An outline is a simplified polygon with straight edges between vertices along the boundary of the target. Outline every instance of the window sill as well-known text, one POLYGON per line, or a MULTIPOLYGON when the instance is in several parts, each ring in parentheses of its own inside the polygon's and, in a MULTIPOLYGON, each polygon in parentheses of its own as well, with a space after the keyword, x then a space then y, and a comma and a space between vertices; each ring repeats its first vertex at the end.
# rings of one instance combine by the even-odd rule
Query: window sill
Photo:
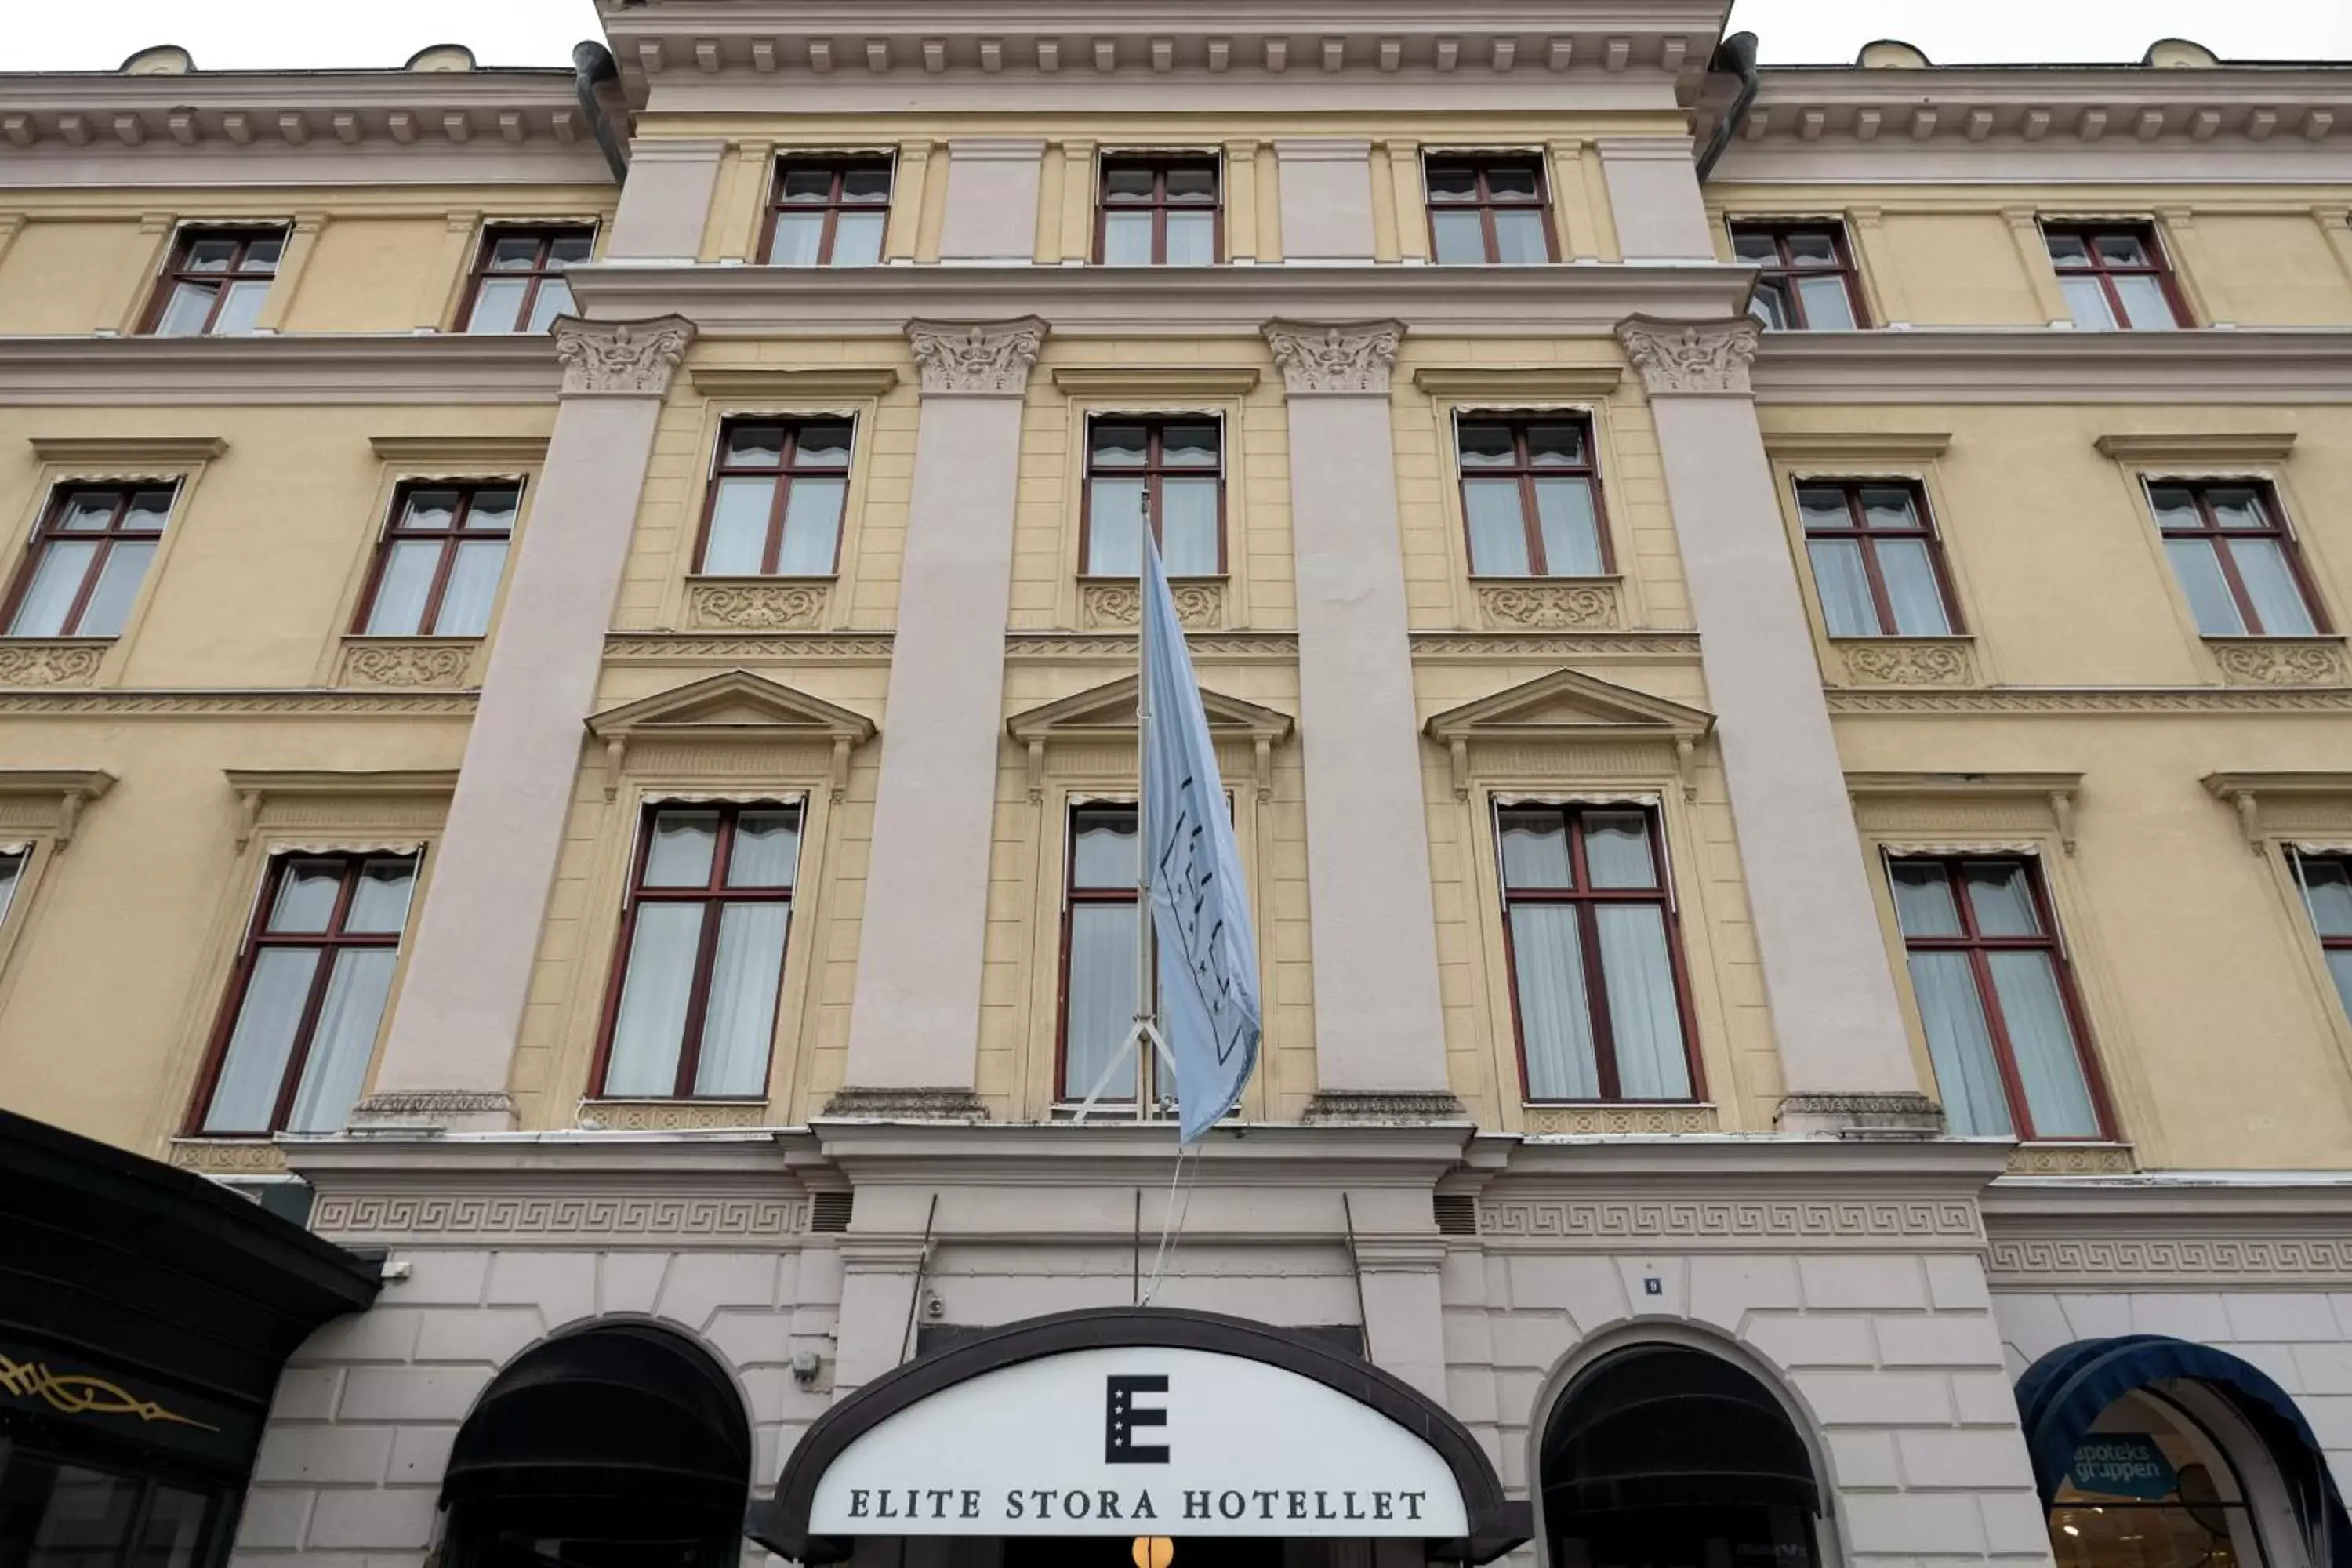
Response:
POLYGON ((1583 1101, 1572 1102, 1524 1100, 1523 1118, 1526 1131, 1531 1135, 1599 1136, 1706 1134, 1719 1131, 1718 1108, 1711 1101, 1583 1101))
POLYGON ((583 1128, 609 1131, 683 1131, 758 1127, 772 1124, 768 1099, 761 1097, 712 1097, 646 1099, 585 1097, 579 1103, 576 1122, 583 1128))
POLYGON ((730 575, 689 575, 685 621, 691 628, 719 628, 744 631, 793 631, 819 629, 824 623, 835 576, 730 575))
POLYGON ((1833 637, 1829 639, 1832 684, 1846 686, 1893 687, 1970 687, 1982 684, 1978 672, 1974 637, 1966 633, 1932 637, 1833 637))
MULTIPOLYGON (((1079 599, 1078 624, 1082 629, 1131 628, 1139 623, 1140 588, 1135 578, 1082 576, 1078 579, 1079 599)), ((1168 582, 1180 623, 1188 629, 1216 629, 1227 625, 1228 579, 1225 575, 1171 577, 1168 582)))
POLYGON ((2322 634, 2289 637, 2252 636, 2205 637, 2201 639, 2212 655, 2225 682, 2234 686, 2273 687, 2336 686, 2352 683, 2352 671, 2347 671, 2345 639, 2341 635, 2322 634))
POLYGON ((1623 625, 1622 574, 1586 577, 1471 577, 1482 625, 1490 629, 1559 631, 1608 630, 1623 625))
POLYGON ((0 687, 85 686, 94 684, 104 655, 117 639, 110 637, 0 638, 0 687))
POLYGON ((2126 1142, 2078 1141, 2022 1142, 2012 1151, 2008 1163, 2009 1175, 2057 1176, 2132 1174, 2138 1170, 2134 1146, 2126 1142))
POLYGON ((334 683, 341 687, 462 689, 478 683, 477 664, 486 639, 369 636, 353 634, 344 637, 334 683))

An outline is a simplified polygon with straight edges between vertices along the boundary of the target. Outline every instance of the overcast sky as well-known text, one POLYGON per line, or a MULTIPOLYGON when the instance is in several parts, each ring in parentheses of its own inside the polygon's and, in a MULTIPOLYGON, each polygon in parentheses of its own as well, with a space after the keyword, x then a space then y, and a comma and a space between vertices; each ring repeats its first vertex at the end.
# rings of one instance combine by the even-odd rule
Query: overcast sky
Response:
MULTIPOLYGON (((170 41, 190 48, 200 68, 391 67, 431 43, 468 44, 485 64, 562 64, 581 38, 600 37, 591 0, 0 0, 11 13, 0 47, 0 69, 108 69, 139 48, 170 41)), ((1759 33, 1766 62, 1849 61, 1862 43, 1888 36, 1912 41, 1939 63, 2013 59, 2137 61, 2149 43, 2169 35, 2194 38, 2227 58, 2352 58, 2352 0, 1736 0, 1732 26, 1759 33)))

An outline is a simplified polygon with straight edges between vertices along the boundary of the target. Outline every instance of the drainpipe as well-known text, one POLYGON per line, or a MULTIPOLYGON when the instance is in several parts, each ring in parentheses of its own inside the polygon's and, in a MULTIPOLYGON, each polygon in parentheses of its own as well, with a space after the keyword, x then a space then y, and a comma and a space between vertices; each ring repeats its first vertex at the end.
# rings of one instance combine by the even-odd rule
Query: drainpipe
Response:
POLYGON ((1732 140, 1746 121, 1760 86, 1757 62, 1758 40, 1753 32, 1740 32, 1723 40, 1712 59, 1710 69, 1732 71, 1741 81, 1737 97, 1717 127, 1708 144, 1696 162, 1696 179, 1703 184, 1732 140))
POLYGON ((618 79, 617 65, 608 48, 599 42, 583 41, 572 51, 576 96, 616 184, 625 179, 628 165, 597 96, 597 84, 618 79))

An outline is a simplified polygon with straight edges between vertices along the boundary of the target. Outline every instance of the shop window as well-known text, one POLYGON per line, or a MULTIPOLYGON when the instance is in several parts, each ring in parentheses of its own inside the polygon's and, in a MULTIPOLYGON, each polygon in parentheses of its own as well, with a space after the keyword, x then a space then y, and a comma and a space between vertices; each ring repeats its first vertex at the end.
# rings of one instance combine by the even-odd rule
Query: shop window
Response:
POLYGON ((282 257, 287 237, 283 226, 184 229, 176 237, 143 330, 163 336, 247 334, 253 331, 282 257))
POLYGON ((2108 1407, 2075 1443, 2066 1474, 2051 1501, 2048 1517, 2052 1547, 2058 1568, 2260 1568, 2264 1562, 2246 1495, 2222 1448, 2172 1399, 2153 1387, 2127 1394, 2108 1407))
POLYGON ((1425 164, 1426 191, 1434 260, 1440 264, 1539 264, 1557 260, 1542 158, 1533 153, 1486 156, 1451 154, 1429 156, 1425 164))
POLYGON ((365 636, 477 637, 484 636, 507 559, 520 494, 519 484, 500 483, 405 486, 398 494, 378 551, 356 629, 365 636))
POLYGON ((174 488, 165 485, 58 487, 42 514, 5 606, 6 636, 21 637, 112 637, 121 633, 149 566, 159 547, 175 497, 174 488))
POLYGON ((1080 574, 1098 577, 1134 577, 1140 572, 1139 519, 1148 521, 1160 552, 1164 569, 1171 577, 1218 575, 1225 570, 1223 463, 1220 424, 1211 416, 1178 416, 1161 418, 1099 415, 1089 421, 1087 479, 1083 508, 1080 574))
POLYGON ((35 1568, 207 1568, 226 1557, 227 1496, 219 1489, 169 1480, 47 1450, 24 1436, 0 1434, 0 1563, 35 1568))
MULTIPOLYGON (((2337 851, 2308 851, 2292 847, 2287 852, 2308 913, 2336 988, 2348 1014, 2352 1014, 2352 854, 2337 851)), ((0 914, 5 914, 5 903, 0 903, 0 914)))
POLYGON ((1533 1101, 1683 1100, 1692 1099, 1695 1075, 1684 968, 1655 816, 1642 806, 1511 804, 1496 809, 1508 955, 1525 1097, 1533 1101))
POLYGON ((1735 257, 1740 262, 1759 266, 1759 274, 1748 310, 1769 329, 1805 331, 1850 330, 1868 324, 1858 274, 1843 226, 1832 223, 1787 224, 1738 223, 1731 226, 1735 257))
POLYGON ((893 170, 890 160, 879 157, 824 160, 787 159, 778 164, 761 253, 768 265, 797 267, 853 267, 875 265, 880 262, 891 200, 893 170))
POLYGON ((1138 902, 1138 812, 1132 804, 1086 804, 1070 810, 1061 941, 1061 1025, 1056 1099, 1075 1102, 1098 1091, 1102 1099, 1133 1104, 1137 1092, 1137 1053, 1126 1045, 1136 1010, 1136 956, 1138 902))
POLYGON ((2150 481, 2146 489, 2166 553, 2202 636, 2309 636, 2323 630, 2299 548, 2273 495, 2262 484, 2242 480, 2209 482, 2150 481))
POLYGON ((646 809, 623 919, 598 1092, 614 1098, 763 1097, 782 979, 802 829, 799 804, 771 801, 752 804, 662 804, 646 809))
POLYGON ((1151 158, 1115 156, 1102 160, 1096 260, 1104 264, 1192 266, 1214 264, 1220 256, 1222 218, 1218 162, 1213 157, 1151 158))
POLYGON ((699 573, 715 575, 828 576, 836 573, 852 455, 853 424, 841 418, 791 421, 748 419, 729 422, 721 433, 705 509, 698 563, 699 573))
POLYGON ((2026 858, 1965 856, 1905 856, 1890 858, 1889 870, 1912 983, 1949 1128, 1960 1136, 2013 1136, 2028 1140, 2101 1139, 2108 1135, 2108 1124, 2084 1050, 2079 1004, 2038 868, 2026 858))
POLYGON ((471 279, 462 330, 467 333, 490 334, 546 331, 559 315, 574 313, 574 303, 565 271, 591 259, 595 230, 583 226, 530 228, 499 225, 487 229, 471 279))
POLYGON ((218 1028, 206 1089, 200 1100, 194 1131, 218 1135, 337 1131, 361 1091, 387 1005, 417 868, 415 854, 304 854, 278 855, 270 864, 218 1028))
POLYGON ((1577 416, 1556 415, 1519 417, 1471 414, 1461 416, 1456 430, 1459 480, 1467 531, 1471 574, 1485 576, 1599 576, 1612 571, 1592 435, 1589 422, 1577 416))
POLYGON ((2081 330, 2170 330, 2189 324, 2189 318, 2152 229, 2147 225, 2044 225, 2046 245, 2074 325, 2081 330))
POLYGON ((1827 629, 1832 637, 1928 637, 1951 635, 1958 626, 1939 542, 1923 494, 1915 485, 1883 481, 1806 481, 1796 487, 1808 553, 1827 629))

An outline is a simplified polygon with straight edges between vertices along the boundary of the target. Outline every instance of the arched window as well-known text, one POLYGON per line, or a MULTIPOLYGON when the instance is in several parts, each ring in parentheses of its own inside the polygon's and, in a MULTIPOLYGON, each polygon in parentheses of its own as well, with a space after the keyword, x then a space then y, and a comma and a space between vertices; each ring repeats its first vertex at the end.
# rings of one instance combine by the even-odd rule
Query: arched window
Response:
POLYGON ((1552 1568, 1813 1568, 1819 1560, 1814 1527, 1822 1499, 1807 1446, 1771 1392, 1749 1373, 1725 1359, 1676 1345, 1631 1348, 1603 1359, 1576 1379, 1557 1405, 1545 1433, 1540 1458, 1545 1533, 1552 1568))
POLYGON ((2262 1568, 2265 1562, 2248 1495, 2223 1446, 2185 1407, 2196 1385, 2168 1384, 2126 1393, 2105 1408, 2074 1445, 2072 1461, 2051 1502, 2049 1516, 2053 1551, 2060 1568, 2262 1568))
POLYGON ((443 1500, 449 1510, 446 1568, 723 1568, 739 1561, 752 1455, 748 1424, 733 1384, 712 1359, 678 1335, 642 1324, 600 1326, 554 1340, 526 1352, 499 1374, 458 1434, 445 1479, 443 1500))

